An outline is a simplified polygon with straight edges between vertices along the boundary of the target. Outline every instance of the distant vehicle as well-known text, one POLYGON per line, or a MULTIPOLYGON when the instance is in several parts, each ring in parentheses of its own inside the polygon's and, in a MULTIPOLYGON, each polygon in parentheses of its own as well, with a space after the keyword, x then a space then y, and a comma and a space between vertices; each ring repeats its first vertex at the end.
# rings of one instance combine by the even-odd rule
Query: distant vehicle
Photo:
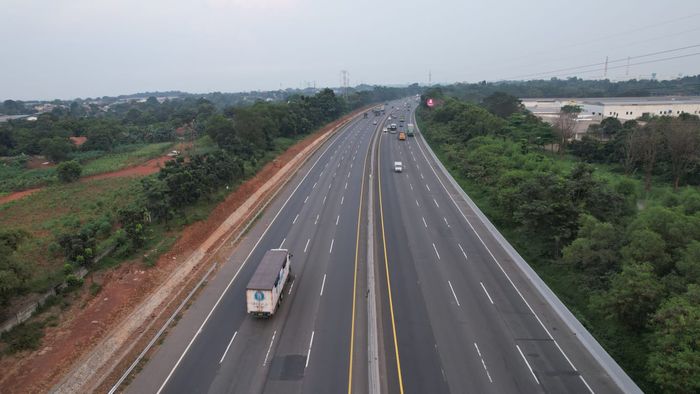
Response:
POLYGON ((170 157, 176 157, 180 155, 180 151, 174 150, 170 152, 165 156, 170 157))
POLYGON ((368 114, 366 111, 364 114, 364 118, 368 118, 368 114))
POLYGON ((407 136, 412 137, 414 136, 414 124, 410 123, 408 123, 407 126, 407 136))
POLYGON ((387 133, 388 132, 388 128, 386 127, 384 127, 382 131, 384 132, 382 133, 387 133))
POLYGON ((393 124, 390 124, 389 129, 392 134, 396 132, 397 128, 397 125, 395 123, 391 123, 393 124))
POLYGON ((399 140, 405 140, 406 138, 406 134, 403 132, 399 132, 398 137, 399 140))
POLYGON ((397 172, 402 172, 403 166, 401 161, 395 161, 394 164, 394 171, 397 172))
POLYGON ((271 249, 265 253, 250 281, 246 289, 246 296, 247 312, 256 317, 270 318, 276 312, 282 300, 284 288, 290 277, 291 271, 291 255, 287 249, 271 249))
POLYGON ((373 125, 377 125, 377 121, 375 121, 377 120, 373 121, 373 125))

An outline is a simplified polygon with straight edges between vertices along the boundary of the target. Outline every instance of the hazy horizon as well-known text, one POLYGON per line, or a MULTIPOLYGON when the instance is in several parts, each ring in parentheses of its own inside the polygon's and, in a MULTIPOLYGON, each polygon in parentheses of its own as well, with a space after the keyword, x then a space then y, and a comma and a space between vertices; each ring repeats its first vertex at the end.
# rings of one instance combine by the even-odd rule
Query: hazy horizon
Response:
POLYGON ((497 3, 470 3, 452 0, 438 4, 408 0, 379 4, 365 0, 350 2, 326 2, 315 0, 202 0, 189 2, 156 0, 148 2, 107 0, 96 3, 85 0, 59 0, 53 2, 6 0, 0 19, 0 34, 7 39, 0 69, 0 99, 45 100, 127 95, 139 92, 180 91, 193 93, 262 91, 292 88, 341 86, 340 70, 349 70, 350 84, 391 85, 418 83, 442 83, 577 77, 588 79, 607 78, 613 80, 648 78, 667 79, 700 73, 700 27, 696 26, 700 3, 688 0, 672 0, 664 4, 663 12, 648 12, 655 5, 648 1, 620 0, 613 4, 600 0, 563 6, 561 1, 551 0, 529 3, 511 0, 497 3), (607 56, 609 61, 607 75, 603 65, 607 56))

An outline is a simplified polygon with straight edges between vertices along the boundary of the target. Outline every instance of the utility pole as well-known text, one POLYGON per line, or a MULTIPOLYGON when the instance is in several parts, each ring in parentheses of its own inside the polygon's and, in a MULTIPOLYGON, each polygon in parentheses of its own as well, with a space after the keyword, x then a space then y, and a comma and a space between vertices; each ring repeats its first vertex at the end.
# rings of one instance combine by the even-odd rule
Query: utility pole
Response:
POLYGON ((604 71, 604 79, 607 79, 608 63, 608 56, 606 56, 604 71))
POLYGON ((349 72, 346 70, 341 70, 341 75, 343 91, 343 95, 346 100, 347 100, 347 95, 349 83, 349 72))

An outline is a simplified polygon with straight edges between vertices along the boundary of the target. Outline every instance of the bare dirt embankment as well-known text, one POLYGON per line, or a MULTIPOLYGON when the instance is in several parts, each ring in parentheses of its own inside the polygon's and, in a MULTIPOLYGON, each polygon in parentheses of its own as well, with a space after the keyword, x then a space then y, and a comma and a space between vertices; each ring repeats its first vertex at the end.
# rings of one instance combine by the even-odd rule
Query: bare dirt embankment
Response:
MULTIPOLYGON (((67 392, 82 392, 97 388, 102 377, 119 374, 153 334, 179 302, 209 267, 209 261, 231 235, 239 230, 292 174, 288 165, 298 167, 311 152, 313 146, 317 145, 341 124, 351 117, 347 116, 300 141, 259 171, 257 175, 240 186, 212 211, 208 219, 186 227, 170 251, 162 255, 153 269, 145 269, 139 259, 124 263, 114 269, 89 276, 79 299, 59 314, 58 325, 47 328, 41 349, 0 359, 0 391, 11 393, 46 392, 53 388, 67 392), (90 295, 88 289, 93 281, 101 284, 102 290, 95 296, 90 295), (275 180, 276 185, 269 185, 271 179, 275 180)), ((228 253, 233 246, 227 244, 219 253, 228 253)))

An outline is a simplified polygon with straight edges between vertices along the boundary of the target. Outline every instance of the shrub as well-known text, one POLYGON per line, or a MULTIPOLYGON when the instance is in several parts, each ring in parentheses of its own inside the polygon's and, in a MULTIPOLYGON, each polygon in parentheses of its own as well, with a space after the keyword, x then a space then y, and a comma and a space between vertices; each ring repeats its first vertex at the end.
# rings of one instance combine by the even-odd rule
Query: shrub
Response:
POLYGON ((56 169, 58 177, 61 182, 67 183, 72 182, 78 179, 82 172, 82 168, 77 161, 72 160, 72 161, 63 162, 58 165, 56 169))

